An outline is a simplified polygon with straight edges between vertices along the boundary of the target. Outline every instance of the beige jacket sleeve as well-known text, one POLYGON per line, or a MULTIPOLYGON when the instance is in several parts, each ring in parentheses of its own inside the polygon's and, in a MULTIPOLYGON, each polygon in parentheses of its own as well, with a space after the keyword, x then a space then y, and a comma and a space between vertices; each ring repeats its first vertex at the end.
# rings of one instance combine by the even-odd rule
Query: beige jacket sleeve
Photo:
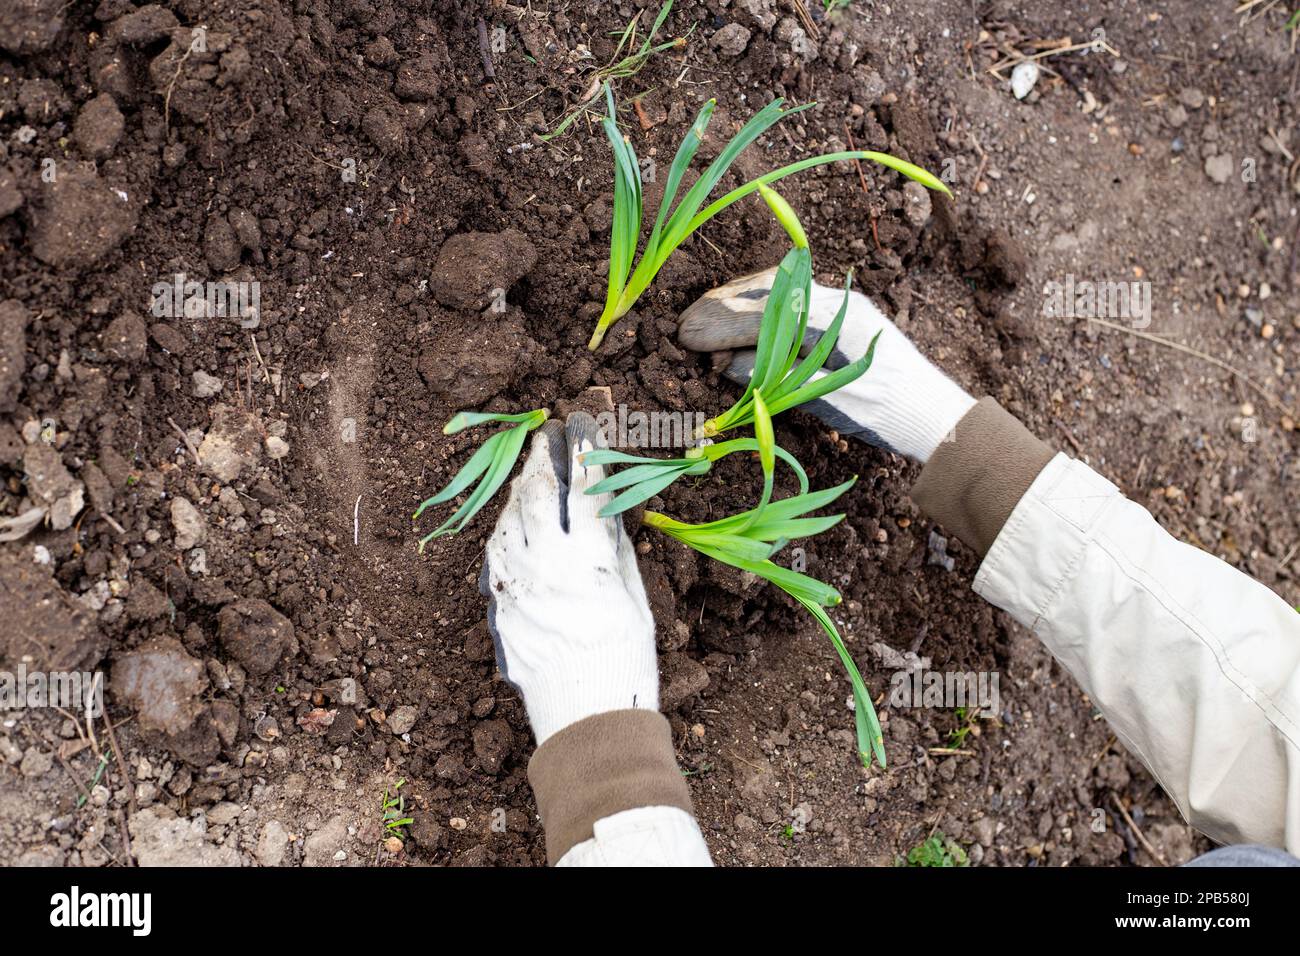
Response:
POLYGON ((1145 763, 1190 823, 1219 843, 1264 843, 1300 855, 1300 614, 1272 591, 1218 559, 1169 536, 1144 508, 1126 499, 1113 484, 1083 464, 1049 450, 988 398, 961 419, 952 442, 944 443, 925 467, 912 496, 932 517, 986 555, 973 585, 978 593, 1032 630, 1091 696, 1125 746, 1145 763))

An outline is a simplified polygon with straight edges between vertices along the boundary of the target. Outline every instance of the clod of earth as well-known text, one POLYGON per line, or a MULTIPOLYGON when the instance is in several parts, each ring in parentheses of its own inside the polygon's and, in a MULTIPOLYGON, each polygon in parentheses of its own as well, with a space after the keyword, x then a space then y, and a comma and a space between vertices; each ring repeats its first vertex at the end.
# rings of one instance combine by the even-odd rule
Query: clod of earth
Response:
POLYGON ((26 367, 26 331, 30 317, 26 307, 14 300, 0 301, 0 412, 9 412, 15 409, 20 384, 26 367))
POLYGON ((171 501, 170 516, 175 532, 174 544, 178 550, 187 551, 206 540, 207 536, 206 521, 203 516, 188 499, 178 496, 171 501))
POLYGON ((499 233, 474 232, 457 234, 447 239, 439 250, 431 271, 429 290, 437 301, 448 308, 481 312, 499 303, 504 306, 504 296, 515 283, 533 269, 537 260, 536 247, 526 236, 514 229, 507 229, 499 233))
POLYGON ((125 121, 110 93, 102 93, 82 106, 73 127, 73 137, 81 151, 88 157, 97 160, 103 160, 112 153, 124 130, 125 121))
POLYGON ((296 653, 298 649, 294 626, 290 620, 262 599, 241 599, 224 606, 218 614, 218 638, 224 649, 252 675, 259 676, 267 673, 276 667, 286 654, 296 653))
POLYGON ((71 475, 63 463, 61 455, 53 446, 39 440, 27 447, 23 461, 28 491, 34 503, 46 509, 52 529, 62 530, 71 526, 73 520, 84 505, 84 484, 71 475))
POLYGON ((213 423, 197 450, 204 471, 223 483, 233 482, 248 468, 257 464, 263 448, 260 423, 254 414, 245 410, 219 404, 212 411, 213 423))
POLYGON ((0 10, 0 47, 12 54, 22 55, 40 52, 51 45, 62 28, 67 5, 59 0, 7 0, 0 10))
POLYGON ((420 355, 416 364, 417 372, 435 397, 446 404, 458 408, 478 406, 500 393, 527 372, 534 355, 539 352, 537 344, 516 321, 499 322, 466 329, 467 335, 451 346, 431 347, 420 355))
POLYGON ((136 712, 142 728, 170 735, 179 734, 189 730, 203 708, 202 694, 209 687, 203 662, 191 656, 179 642, 171 638, 158 638, 118 658, 113 667, 111 685, 115 694, 136 712))
POLYGON ((115 361, 129 363, 141 361, 146 356, 148 345, 148 330, 142 318, 135 312, 127 310, 112 320, 101 335, 102 346, 106 356, 115 361))
POLYGON ((42 261, 56 268, 82 268, 96 264, 116 248, 136 229, 140 205, 132 201, 125 190, 105 182, 90 163, 67 163, 59 165, 55 181, 41 184, 31 237, 32 252, 42 261))
POLYGON ((137 812, 128 822, 133 852, 140 867, 237 867, 241 865, 238 850, 230 845, 216 845, 208 839, 207 829, 201 817, 186 819, 177 817, 166 807, 150 807, 137 812))
POLYGON ((0 629, 0 665, 12 672, 20 662, 27 662, 28 669, 47 671, 90 671, 100 662, 107 650, 108 642, 92 615, 61 588, 46 568, 34 563, 15 547, 0 548, 0 607, 4 608, 5 624, 0 629))

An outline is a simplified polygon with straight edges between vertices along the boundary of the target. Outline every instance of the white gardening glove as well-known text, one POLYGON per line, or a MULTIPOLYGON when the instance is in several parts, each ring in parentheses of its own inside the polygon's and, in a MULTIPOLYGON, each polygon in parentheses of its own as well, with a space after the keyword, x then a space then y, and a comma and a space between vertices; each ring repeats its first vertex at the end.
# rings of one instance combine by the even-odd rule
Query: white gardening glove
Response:
POLYGON ((631 542, 620 518, 597 518, 597 512, 613 495, 586 496, 585 490, 605 476, 600 466, 584 468, 578 456, 605 443, 594 418, 581 412, 569 415, 566 426, 550 420, 532 437, 529 454, 487 545, 480 588, 489 599, 488 618, 502 675, 520 690, 539 746, 569 724, 600 713, 625 709, 659 709, 659 685, 654 625, 631 542))
MULTIPOLYGON (((837 344, 824 366, 832 371, 864 355, 875 333, 881 332, 870 370, 849 385, 802 407, 841 432, 925 463, 976 401, 923 356, 910 341, 865 295, 853 290, 837 344)), ((742 385, 747 383, 752 373, 760 320, 776 268, 732 281, 707 293, 681 314, 678 335, 679 343, 694 351, 748 350, 736 354, 725 374, 742 385)), ((813 283, 804 353, 836 316, 845 292, 813 283)))

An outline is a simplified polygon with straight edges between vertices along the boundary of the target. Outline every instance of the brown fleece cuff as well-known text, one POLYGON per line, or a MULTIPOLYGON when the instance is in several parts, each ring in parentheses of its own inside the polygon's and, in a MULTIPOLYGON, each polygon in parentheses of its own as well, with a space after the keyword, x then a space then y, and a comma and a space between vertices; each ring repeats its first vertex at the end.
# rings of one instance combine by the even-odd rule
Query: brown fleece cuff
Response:
POLYGON ((669 722, 658 711, 627 709, 591 716, 560 730, 539 747, 529 762, 528 773, 545 833, 549 864, 554 865, 570 848, 593 837, 594 822, 617 813, 645 806, 670 806, 692 813, 688 787, 677 766, 669 722))
POLYGON ((955 439, 942 442, 927 462, 911 492, 912 499, 936 522, 982 556, 988 552, 1011 512, 1055 453, 991 398, 984 397, 959 421, 953 433, 955 439))

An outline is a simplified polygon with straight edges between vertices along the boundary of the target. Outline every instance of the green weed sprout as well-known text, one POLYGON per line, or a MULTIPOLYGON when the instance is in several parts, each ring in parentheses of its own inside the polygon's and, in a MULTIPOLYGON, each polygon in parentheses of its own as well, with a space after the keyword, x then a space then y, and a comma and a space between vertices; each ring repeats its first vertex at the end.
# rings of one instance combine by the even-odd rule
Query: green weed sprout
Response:
POLYGON ((382 820, 385 832, 390 836, 395 836, 404 842, 405 832, 404 828, 414 823, 413 818, 405 815, 405 804, 404 797, 399 792, 405 782, 404 778, 398 780, 390 792, 386 784, 381 802, 382 820))
POLYGON ((483 478, 459 509, 445 522, 418 542, 420 554, 429 541, 439 536, 458 532, 481 510, 506 480, 519 456, 527 433, 542 425, 549 416, 545 409, 516 414, 459 412, 443 427, 443 434, 451 435, 470 427, 489 422, 513 423, 514 427, 498 431, 485 441, 445 488, 421 504, 411 518, 415 522, 427 508, 450 501, 465 490, 477 479, 483 478))
MULTIPOLYGON (((583 464, 588 466, 616 464, 625 464, 633 466, 607 477, 587 490, 587 495, 622 491, 598 512, 598 517, 611 517, 628 510, 656 495, 684 475, 702 475, 709 471, 713 462, 735 452, 761 452, 757 438, 738 438, 688 449, 682 458, 657 459, 632 455, 608 449, 599 449, 583 454, 583 464)), ((808 493, 809 483, 805 471, 793 456, 778 446, 772 445, 772 453, 791 468, 798 478, 801 494, 808 493)), ((770 486, 765 473, 766 497, 770 497, 770 486)))
MULTIPOLYGON (((673 0, 667 0, 659 12, 646 38, 639 47, 620 59, 625 47, 631 50, 630 42, 634 42, 635 27, 643 11, 636 12, 623 31, 609 63, 596 71, 592 81, 576 106, 569 110, 553 132, 539 138, 545 142, 564 134, 572 123, 597 99, 604 84, 609 81, 628 78, 637 74, 654 55, 671 49, 685 47, 687 37, 681 37, 655 45, 654 40, 672 8, 673 0)), ((692 23, 688 36, 695 30, 692 23)))
POLYGON ((809 611, 828 635, 848 676, 852 689, 859 756, 864 766, 870 766, 872 754, 883 769, 887 764, 879 721, 868 690, 835 625, 824 609, 841 603, 840 594, 830 585, 772 562, 771 557, 789 541, 822 533, 844 519, 844 514, 821 517, 805 517, 810 512, 828 505, 851 487, 856 478, 831 488, 770 502, 760 513, 746 512, 704 524, 682 523, 657 512, 646 511, 643 524, 656 528, 710 558, 754 574, 781 588, 809 611))
POLYGON ((754 370, 744 393, 729 410, 705 422, 701 432, 707 438, 755 422, 755 409, 760 393, 770 416, 821 397, 846 385, 866 373, 872 362, 879 333, 873 338, 865 354, 857 360, 818 379, 812 379, 833 351, 846 315, 851 275, 846 278, 844 299, 833 321, 801 364, 795 364, 806 333, 811 296, 812 262, 803 228, 788 203, 774 191, 764 186, 760 192, 795 243, 778 267, 764 308, 755 354, 754 370))
POLYGON ((957 868, 969 867, 969 858, 966 852, 957 842, 940 831, 936 831, 923 842, 909 850, 905 859, 899 857, 897 866, 916 867, 957 868))
POLYGON ((795 173, 822 164, 851 159, 875 161, 942 193, 952 195, 946 185, 927 170, 885 153, 870 151, 844 151, 820 155, 791 163, 748 182, 704 206, 704 202, 741 153, 776 122, 816 105, 812 103, 786 110, 780 97, 761 109, 741 129, 700 176, 669 215, 688 168, 703 138, 717 101, 711 99, 703 106, 672 161, 655 223, 633 270, 644 214, 640 168, 632 145, 618 128, 612 88, 605 83, 608 116, 601 122, 614 154, 614 194, 608 286, 604 308, 588 346, 593 352, 601 343, 609 327, 631 309, 671 255, 697 229, 727 207, 764 186, 795 173))

